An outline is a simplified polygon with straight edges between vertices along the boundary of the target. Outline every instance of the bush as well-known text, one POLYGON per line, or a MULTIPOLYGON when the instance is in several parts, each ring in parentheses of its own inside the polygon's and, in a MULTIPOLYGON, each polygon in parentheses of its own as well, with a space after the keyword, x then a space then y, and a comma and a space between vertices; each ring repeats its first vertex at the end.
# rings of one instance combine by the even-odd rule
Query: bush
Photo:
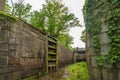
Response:
POLYGON ((78 63, 71 65, 68 67, 68 71, 70 75, 70 77, 65 79, 68 80, 89 80, 88 72, 87 67, 87 66, 86 62, 81 62, 79 63, 78 63))

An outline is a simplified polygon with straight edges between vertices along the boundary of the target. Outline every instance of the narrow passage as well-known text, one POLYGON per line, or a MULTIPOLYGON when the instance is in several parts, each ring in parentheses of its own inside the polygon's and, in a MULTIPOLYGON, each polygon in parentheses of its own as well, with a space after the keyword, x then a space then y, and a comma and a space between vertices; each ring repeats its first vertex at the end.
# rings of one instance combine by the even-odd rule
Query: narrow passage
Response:
POLYGON ((39 78, 39 80, 89 80, 88 72, 87 67, 87 66, 86 62, 78 62, 80 63, 76 63, 65 67, 60 69, 58 72, 52 73, 54 72, 47 74, 49 75, 45 75, 39 78))

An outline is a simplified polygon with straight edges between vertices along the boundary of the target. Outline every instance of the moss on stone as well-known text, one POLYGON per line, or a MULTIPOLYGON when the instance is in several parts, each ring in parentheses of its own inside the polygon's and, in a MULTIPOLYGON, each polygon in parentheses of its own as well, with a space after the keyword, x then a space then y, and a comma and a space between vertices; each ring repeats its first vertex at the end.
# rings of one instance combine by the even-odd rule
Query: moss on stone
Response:
POLYGON ((3 13, 5 12, 0 12, 0 21, 13 22, 19 19, 17 19, 17 18, 9 14, 3 13))

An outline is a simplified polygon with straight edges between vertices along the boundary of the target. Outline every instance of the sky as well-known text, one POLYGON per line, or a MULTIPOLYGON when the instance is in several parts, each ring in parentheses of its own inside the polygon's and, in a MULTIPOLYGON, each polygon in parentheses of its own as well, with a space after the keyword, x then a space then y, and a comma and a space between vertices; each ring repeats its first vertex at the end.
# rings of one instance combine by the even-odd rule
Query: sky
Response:
MULTIPOLYGON (((75 28, 71 28, 69 32, 70 35, 74 38, 73 42, 72 47, 76 47, 83 48, 85 47, 85 43, 80 40, 80 35, 81 37, 82 32, 85 28, 84 25, 84 21, 82 13, 82 10, 84 3, 85 0, 63 0, 63 3, 65 3, 65 5, 69 8, 70 12, 74 13, 76 17, 80 20, 80 24, 84 27, 78 27, 76 26, 75 28)), ((30 3, 32 6, 32 10, 38 10, 42 8, 42 4, 46 3, 45 2, 45 0, 24 0, 25 3, 30 3)), ((13 0, 14 2, 18 0, 13 0)))

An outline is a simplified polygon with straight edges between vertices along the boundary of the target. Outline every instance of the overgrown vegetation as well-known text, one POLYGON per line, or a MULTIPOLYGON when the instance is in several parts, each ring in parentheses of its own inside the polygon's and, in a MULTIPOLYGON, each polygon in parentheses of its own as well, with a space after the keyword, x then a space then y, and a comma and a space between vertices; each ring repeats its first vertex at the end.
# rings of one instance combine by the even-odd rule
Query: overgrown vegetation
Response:
POLYGON ((114 65, 115 63, 120 62, 120 50, 119 52, 120 46, 120 35, 117 34, 120 34, 119 24, 120 18, 120 0, 102 0, 98 1, 92 0, 86 0, 83 11, 84 15, 86 30, 92 38, 93 42, 93 44, 95 55, 96 60, 99 67, 102 67, 107 63, 114 65), (105 22, 108 26, 108 29, 107 34, 109 37, 110 41, 110 45, 109 45, 110 47, 108 53, 102 53, 103 54, 107 54, 105 55, 101 55, 101 47, 100 39, 99 34, 101 31, 101 24, 105 22), (102 4, 106 5, 106 9, 105 7, 102 8, 98 7, 100 8, 98 9, 97 5, 96 7, 94 5, 96 5, 95 3, 98 3, 99 2, 98 6, 102 4), (98 10, 100 10, 101 11, 99 11, 95 10, 96 8, 97 7, 98 10), (98 12, 96 13, 98 14, 94 15, 95 12, 94 11, 98 12), (100 19, 104 18, 104 21, 100 19), (104 17, 101 17, 102 16, 104 17))
POLYGON ((71 46, 73 39, 69 34, 69 30, 71 27, 80 26, 79 21, 74 15, 73 13, 70 13, 68 7, 65 6, 62 2, 62 0, 45 0, 45 4, 41 5, 44 7, 38 11, 35 11, 31 12, 32 6, 29 4, 25 4, 24 1, 26 0, 19 0, 14 2, 14 0, 10 0, 11 6, 9 3, 8 5, 8 0, 6 0, 6 5, 5 9, 6 13, 8 13, 19 18, 20 19, 30 23, 31 24, 40 29, 46 32, 52 36, 58 39, 59 43, 71 49, 71 46))
POLYGON ((76 63, 69 66, 68 67, 68 71, 70 75, 70 77, 65 79, 66 80, 89 80, 88 69, 87 71, 87 66, 86 62, 79 62, 81 63, 76 63))
POLYGON ((59 0, 45 0, 46 3, 44 4, 42 9, 39 11, 35 11, 32 13, 30 23, 40 29, 41 29, 51 35, 56 38, 58 38, 58 41, 64 45, 65 46, 69 48, 70 48, 70 44, 72 43, 72 37, 68 35, 70 34, 68 32, 71 27, 80 26, 79 21, 74 15, 73 13, 70 13, 68 7, 67 7, 59 0))
POLYGON ((30 13, 30 11, 32 8, 33 7, 29 4, 24 4, 24 0, 20 0, 13 2, 13 0, 10 0, 9 2, 11 2, 11 6, 9 3, 8 5, 8 1, 8 0, 6 2, 5 11, 10 14, 17 17, 18 18, 27 22, 29 21, 31 11, 30 13))
POLYGON ((9 22, 13 22, 17 20, 18 20, 18 19, 12 16, 7 14, 0 11, 0 20, 3 21, 9 22))

